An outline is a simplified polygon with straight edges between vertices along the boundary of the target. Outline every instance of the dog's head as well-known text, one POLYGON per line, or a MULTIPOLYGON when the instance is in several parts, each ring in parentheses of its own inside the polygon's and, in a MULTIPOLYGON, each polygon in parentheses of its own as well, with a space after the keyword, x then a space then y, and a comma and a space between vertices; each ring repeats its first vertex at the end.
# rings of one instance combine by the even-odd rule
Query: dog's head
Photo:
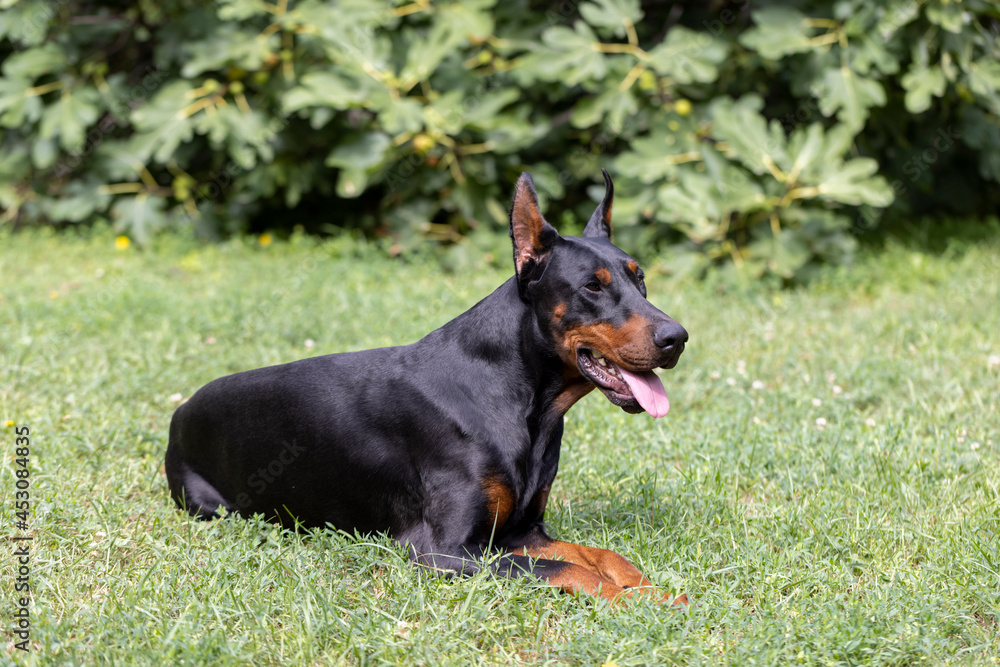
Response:
POLYGON ((606 194, 590 219, 581 237, 562 237, 541 215, 531 175, 523 172, 516 187, 510 218, 517 286, 522 299, 532 306, 541 330, 549 339, 571 375, 576 373, 603 392, 612 403, 633 414, 644 410, 656 418, 666 414, 670 405, 664 389, 653 368, 674 368, 689 336, 683 327, 647 301, 643 272, 634 259, 611 243, 613 186, 609 173, 602 170, 606 185, 606 194))

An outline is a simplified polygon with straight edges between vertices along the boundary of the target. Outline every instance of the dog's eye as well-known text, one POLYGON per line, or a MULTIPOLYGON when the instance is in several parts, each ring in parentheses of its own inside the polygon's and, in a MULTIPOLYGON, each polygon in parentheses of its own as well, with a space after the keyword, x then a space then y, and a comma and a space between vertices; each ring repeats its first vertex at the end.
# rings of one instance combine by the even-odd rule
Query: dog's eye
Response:
POLYGON ((586 283, 584 287, 588 290, 592 292, 601 292, 601 287, 600 283, 595 280, 591 280, 590 282, 586 283))

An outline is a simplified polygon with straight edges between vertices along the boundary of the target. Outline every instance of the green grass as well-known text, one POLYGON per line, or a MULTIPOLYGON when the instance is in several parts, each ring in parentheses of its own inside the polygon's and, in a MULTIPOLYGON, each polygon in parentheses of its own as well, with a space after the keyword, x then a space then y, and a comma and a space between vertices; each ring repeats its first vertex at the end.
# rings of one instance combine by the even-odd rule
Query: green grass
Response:
MULTIPOLYGON (((32 233, 0 236, 0 420, 5 534, 13 534, 14 423, 31 427, 35 615, 31 656, 6 651, 0 661, 27 664, 508 664, 513 662, 571 664, 886 664, 997 663, 1000 658, 1000 420, 1000 244, 957 244, 934 254, 895 243, 802 289, 780 292, 673 284, 650 269, 650 298, 689 329, 692 341, 676 370, 663 374, 673 410, 662 420, 626 415, 597 394, 586 397, 568 415, 562 460, 547 519, 561 539, 617 550, 665 588, 688 593, 694 604, 687 613, 640 601, 618 611, 527 582, 499 581, 483 576, 449 581, 420 575, 388 538, 294 534, 252 521, 193 522, 169 502, 161 464, 175 394, 186 396, 219 375, 318 354, 410 342, 463 311, 505 279, 505 272, 445 276, 434 264, 393 262, 350 242, 300 239, 263 248, 244 240, 208 247, 167 237, 156 251, 118 250, 106 233, 77 239, 32 233)), ((4 617, 13 606, 13 558, 6 557, 0 586, 4 617)))

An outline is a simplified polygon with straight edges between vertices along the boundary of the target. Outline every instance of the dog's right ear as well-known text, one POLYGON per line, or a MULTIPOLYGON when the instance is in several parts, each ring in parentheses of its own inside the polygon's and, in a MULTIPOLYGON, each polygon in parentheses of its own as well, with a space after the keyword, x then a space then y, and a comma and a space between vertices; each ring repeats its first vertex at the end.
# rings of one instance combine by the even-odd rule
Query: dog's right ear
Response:
POLYGON ((532 178, 529 173, 522 173, 517 183, 510 215, 510 235, 513 241, 513 251, 515 267, 519 283, 523 284, 538 272, 550 254, 558 233, 544 218, 539 210, 538 202, 532 178))
POLYGON ((603 199, 591 217, 582 234, 582 237, 598 237, 610 241, 612 232, 611 213, 614 195, 614 188, 610 175, 606 170, 602 168, 602 173, 606 187, 606 191, 603 199))

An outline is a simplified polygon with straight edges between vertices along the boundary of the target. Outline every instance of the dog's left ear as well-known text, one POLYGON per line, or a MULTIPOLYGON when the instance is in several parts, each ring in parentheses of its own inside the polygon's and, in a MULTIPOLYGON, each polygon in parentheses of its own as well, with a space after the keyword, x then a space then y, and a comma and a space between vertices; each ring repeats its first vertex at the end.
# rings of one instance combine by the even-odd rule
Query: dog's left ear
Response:
POLYGON ((602 172, 606 186, 606 191, 603 199, 591 217, 582 234, 583 237, 603 237, 610 241, 612 233, 611 213, 614 194, 613 184, 610 175, 606 170, 602 168, 602 172))
POLYGON ((558 233, 544 218, 540 212, 532 177, 527 173, 522 173, 517 183, 510 215, 510 235, 513 241, 513 250, 516 273, 521 285, 538 273, 537 269, 542 267, 550 254, 558 233))

